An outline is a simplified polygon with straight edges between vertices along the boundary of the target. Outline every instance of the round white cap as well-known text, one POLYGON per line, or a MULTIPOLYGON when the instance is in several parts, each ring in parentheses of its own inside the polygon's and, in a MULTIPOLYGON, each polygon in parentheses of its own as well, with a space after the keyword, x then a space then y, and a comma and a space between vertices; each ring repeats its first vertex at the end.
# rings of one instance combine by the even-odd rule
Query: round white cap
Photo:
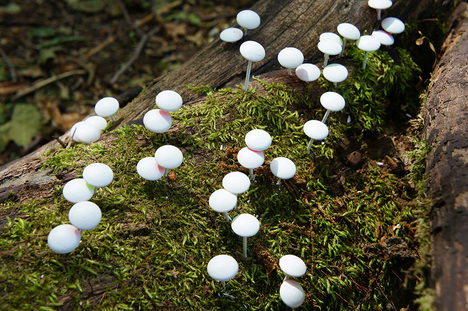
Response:
POLYGON ((119 108, 119 104, 118 100, 112 97, 105 97, 101 99, 95 104, 95 111, 98 116, 105 117, 109 117, 113 115, 117 112, 119 108))
POLYGON ((244 167, 248 169, 254 169, 260 167, 264 162, 264 156, 262 151, 256 151, 251 149, 247 147, 243 147, 238 153, 237 158, 239 163, 244 167))
POLYGON ((382 23, 382 28, 386 31, 393 34, 397 34, 402 33, 405 29, 405 24, 399 19, 395 17, 388 17, 384 19, 383 19, 381 25, 382 23))
POLYGON ((79 229, 85 230, 89 230, 95 228, 99 223, 101 219, 101 211, 99 207, 95 203, 88 201, 82 201, 74 204, 70 210, 68 215, 70 223, 79 229))
POLYGON ((306 135, 312 139, 316 140, 320 140, 324 139, 328 136, 329 132, 329 130, 326 124, 320 121, 316 120, 309 120, 304 124, 304 128, 303 128, 306 135))
POLYGON ((84 120, 84 122, 92 125, 102 131, 107 127, 107 122, 103 117, 99 116, 90 116, 84 120))
POLYGON ((171 145, 166 145, 159 147, 156 151, 154 156, 158 164, 162 167, 166 169, 174 169, 180 166, 183 161, 183 155, 181 151, 176 147, 171 145))
POLYGON ((342 23, 337 26, 337 30, 340 35, 347 39, 351 40, 355 40, 359 39, 360 35, 361 35, 359 29, 354 25, 350 23, 342 23))
POLYGON ((357 44, 358 48, 364 51, 369 52, 375 51, 379 49, 381 44, 379 40, 378 40, 374 37, 370 35, 365 35, 361 37, 357 40, 357 44))
POLYGON ((239 25, 240 26, 247 29, 253 29, 257 28, 260 24, 261 20, 260 21, 260 16, 255 12, 251 10, 243 10, 238 13, 236 17, 236 20, 239 25))
POLYGON ((327 40, 325 41, 319 41, 318 45, 318 48, 322 53, 332 55, 338 55, 342 50, 342 45, 335 41, 331 40, 327 40))
POLYGON ((232 27, 231 27, 223 30, 220 34, 220 38, 222 41, 229 42, 235 42, 239 40, 243 37, 243 31, 240 29, 232 27))
POLYGON ((342 47, 343 42, 341 38, 338 34, 331 32, 323 32, 319 37, 319 41, 334 41, 341 45, 342 47))
POLYGON ((217 212, 221 212, 222 213, 227 212, 235 208, 237 204, 237 196, 234 194, 224 189, 218 189, 211 194, 209 200, 209 204, 211 208, 217 212))
POLYGON ((283 67, 290 68, 295 68, 301 64, 303 63, 304 59, 303 53, 298 49, 293 47, 286 47, 279 52, 277 57, 278 61, 283 67))
POLYGON ((154 157, 145 157, 138 162, 137 167, 137 173, 143 178, 147 180, 153 181, 157 180, 163 176, 165 171, 165 169, 159 165, 154 157))
POLYGON ((276 158, 270 162, 270 168, 273 174, 277 177, 281 179, 287 179, 291 178, 295 175, 296 171, 296 167, 294 163, 290 159, 283 157, 278 157, 276 158))
POLYGON ((389 46, 394 44, 394 40, 393 36, 389 33, 383 30, 377 30, 372 32, 372 36, 379 40, 379 42, 383 45, 389 46))
POLYGON ((222 181, 223 188, 230 192, 234 194, 240 194, 248 190, 250 186, 250 181, 249 177, 245 174, 241 172, 231 172, 224 176, 223 180, 222 181))
POLYGON ((89 122, 88 122, 81 121, 74 124, 70 131, 71 134, 73 134, 73 137, 72 137, 74 141, 81 142, 86 144, 90 144, 96 141, 100 138, 101 132, 101 130, 91 123, 89 122))
POLYGON ((286 255, 282 257, 281 257, 279 261, 279 265, 282 271, 288 275, 294 277, 299 277, 303 276, 306 272, 307 268, 303 260, 297 256, 293 255, 286 255))
POLYGON ((86 182, 88 184, 94 187, 104 187, 111 183, 113 179, 113 173, 112 169, 108 166, 104 164, 100 163, 93 163, 84 168, 83 173, 83 178, 86 182))
POLYGON ((61 254, 69 253, 75 249, 79 245, 81 237, 81 233, 79 229, 69 224, 62 224, 52 229, 48 235, 47 241, 50 249, 55 252, 61 254))
POLYGON ((263 151, 267 149, 271 144, 272 143, 272 139, 269 133, 261 129, 255 129, 248 132, 245 137, 246 146, 253 150, 258 151, 263 151))
POLYGON ((392 1, 390 0, 369 0, 368 3, 369 7, 376 9, 387 9, 391 7, 392 5, 392 1))
POLYGON ((315 65, 310 63, 303 63, 296 68, 295 71, 296 76, 300 79, 307 82, 311 82, 317 80, 320 76, 321 73, 319 68, 315 65))
POLYGON ((250 61, 254 62, 261 61, 265 56, 265 51, 262 45, 255 41, 246 41, 241 44, 240 48, 240 52, 243 57, 250 61))
POLYGON ((242 237, 250 237, 254 235, 259 231, 260 225, 259 221, 258 220, 255 216, 248 214, 240 214, 233 219, 231 223, 231 227, 234 232, 238 235, 242 237))
POLYGON ((238 271, 238 264, 236 260, 232 257, 228 255, 217 255, 208 262, 207 269, 208 274, 214 279, 220 281, 227 281, 235 277, 238 271))
POLYGON ((143 123, 147 129, 153 132, 157 133, 161 133, 167 131, 171 127, 172 123, 172 118, 168 112, 160 109, 152 109, 145 113, 143 119, 143 123))
POLYGON ((348 76, 348 71, 346 67, 340 64, 334 63, 335 64, 330 64, 326 66, 323 70, 323 75, 327 80, 331 82, 338 83, 344 81, 348 76))
POLYGON ((165 90, 159 93, 158 93, 155 99, 155 102, 157 106, 161 109, 169 112, 178 110, 182 106, 183 102, 183 100, 181 96, 176 92, 171 90, 165 90))
POLYGON ((343 97, 339 94, 338 93, 329 91, 321 95, 320 100, 321 105, 326 109, 332 111, 338 111, 342 110, 345 106, 345 101, 343 97))
POLYGON ((302 305, 305 299, 305 295, 303 290, 301 286, 297 281, 291 280, 285 280, 282 284, 280 288, 280 296, 282 300, 288 307, 292 308, 296 308, 302 305))
POLYGON ((73 203, 77 203, 83 201, 88 201, 93 195, 95 191, 94 187, 86 183, 85 179, 80 178, 76 178, 69 181, 64 185, 63 190, 63 195, 66 200, 73 203))

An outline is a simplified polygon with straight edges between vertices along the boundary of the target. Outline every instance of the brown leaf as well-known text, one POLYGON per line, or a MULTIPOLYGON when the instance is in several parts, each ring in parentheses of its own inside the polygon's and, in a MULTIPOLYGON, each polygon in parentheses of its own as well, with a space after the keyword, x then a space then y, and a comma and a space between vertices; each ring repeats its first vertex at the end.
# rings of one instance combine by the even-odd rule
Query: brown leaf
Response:
POLYGON ((0 85, 0 95, 6 95, 11 94, 17 92, 17 91, 25 88, 26 86, 26 84, 15 82, 1 82, 0 85))

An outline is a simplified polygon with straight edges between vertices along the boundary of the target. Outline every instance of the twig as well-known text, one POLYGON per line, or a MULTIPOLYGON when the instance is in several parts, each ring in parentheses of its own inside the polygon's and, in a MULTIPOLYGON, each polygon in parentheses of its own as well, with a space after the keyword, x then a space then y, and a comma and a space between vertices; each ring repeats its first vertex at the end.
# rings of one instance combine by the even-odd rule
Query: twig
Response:
POLYGON ((117 0, 117 2, 123 14, 126 21, 140 36, 144 34, 142 31, 132 20, 125 5, 122 0, 117 0))
POLYGON ((12 81, 15 82, 17 81, 17 77, 16 72, 14 68, 14 67, 10 61, 8 57, 1 47, 0 48, 0 54, 7 65, 8 67, 10 72, 10 76, 12 81))

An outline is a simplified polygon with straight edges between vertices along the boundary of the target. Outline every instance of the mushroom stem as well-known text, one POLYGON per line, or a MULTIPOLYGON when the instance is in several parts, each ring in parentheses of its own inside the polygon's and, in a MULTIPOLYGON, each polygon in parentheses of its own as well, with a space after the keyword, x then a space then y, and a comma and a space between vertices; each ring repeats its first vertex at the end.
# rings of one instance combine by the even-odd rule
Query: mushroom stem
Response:
POLYGON ((337 86, 337 82, 334 82, 334 86, 336 89, 337 86))
POLYGON ((366 52, 364 58, 363 65, 363 69, 366 69, 366 65, 369 52, 366 52))
POLYGON ((221 281, 222 286, 222 290, 221 291, 223 292, 225 288, 226 283, 224 282, 226 281, 221 281))
POLYGON ((281 184, 282 179, 280 178, 278 178, 278 180, 276 184, 276 185, 280 186, 278 185, 282 185, 281 184))
POLYGON ((286 275, 283 281, 283 282, 289 279, 289 275, 286 275))
POLYGON ((313 145, 314 139, 310 139, 310 140, 307 147, 307 152, 310 152, 311 146, 313 145))
POLYGON ((250 169, 250 180, 253 181, 255 180, 255 175, 253 169, 250 169))
POLYGON ((377 9, 377 20, 381 20, 381 9, 377 9))
POLYGON ((346 44, 346 40, 348 39, 344 38, 343 39, 342 50, 340 54, 341 57, 344 53, 345 48, 346 44))
POLYGON ((223 213, 227 221, 230 222, 232 220, 229 216, 227 212, 225 212, 223 213))
POLYGON ((82 236, 84 231, 83 229, 78 229, 79 233, 80 231, 80 236, 82 236))
POLYGON ((252 65, 252 61, 248 61, 247 72, 246 71, 245 86, 245 92, 249 91, 248 90, 248 85, 250 77, 251 69, 252 65))
POLYGON ((110 116, 111 121, 114 122, 115 122, 115 120, 114 116, 110 116))
POLYGON ((244 30, 244 36, 246 36, 248 31, 248 30, 246 27, 244 30))
POLYGON ((167 177, 169 174, 170 170, 169 169, 165 169, 164 176, 165 177, 167 177))
POLYGON ((243 252, 244 258, 247 258, 247 237, 243 237, 243 252))
POLYGON ((324 61, 323 68, 325 68, 327 66, 329 58, 329 54, 324 54, 324 61))
POLYGON ((292 75, 292 68, 288 68, 288 74, 291 75, 292 75))
POLYGON ((330 114, 330 110, 327 110, 322 120, 322 123, 325 123, 328 118, 329 114, 330 114))

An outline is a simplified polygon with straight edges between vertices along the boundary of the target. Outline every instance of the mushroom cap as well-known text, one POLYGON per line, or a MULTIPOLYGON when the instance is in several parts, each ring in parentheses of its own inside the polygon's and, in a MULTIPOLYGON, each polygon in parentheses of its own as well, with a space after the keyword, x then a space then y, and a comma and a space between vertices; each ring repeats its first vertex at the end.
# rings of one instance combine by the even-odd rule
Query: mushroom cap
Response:
POLYGON ((48 235, 47 241, 50 249, 55 252, 61 254, 69 253, 75 249, 79 245, 81 238, 81 233, 79 229, 69 224, 62 224, 52 229, 48 235))
POLYGON ((159 165, 154 157, 145 157, 138 162, 137 167, 137 173, 143 178, 147 180, 153 181, 157 180, 163 176, 165 171, 165 169, 159 165))
POLYGON ((271 144, 272 143, 272 139, 269 133, 264 130, 260 129, 255 129, 248 132, 245 137, 246 146, 253 150, 258 151, 263 151, 267 149, 271 144))
POLYGON ((95 115, 97 116, 91 116, 85 119, 83 122, 90 124, 102 131, 107 127, 107 122, 103 117, 99 116, 95 115))
POLYGON ((231 227, 234 232, 238 235, 242 237, 250 237, 254 235, 259 231, 260 225, 258 219, 254 216, 250 214, 240 214, 233 219, 231 223, 231 227))
POLYGON ((352 40, 358 40, 361 35, 359 29, 354 25, 350 23, 342 23, 337 26, 337 30, 340 35, 347 39, 352 40))
POLYGON ((384 45, 389 46, 393 44, 394 44, 394 40, 393 36, 389 33, 383 30, 377 30, 372 32, 372 36, 378 39, 381 44, 384 45))
POLYGON ((326 66, 323 70, 323 76, 329 81, 336 83, 344 81, 348 76, 348 71, 346 67, 340 64, 334 63, 335 64, 330 64, 326 66))
POLYGON ((237 196, 234 194, 224 189, 218 189, 211 194, 209 200, 209 204, 211 208, 217 212, 221 212, 222 213, 227 212, 235 208, 237 204, 237 196))
POLYGON ((391 7, 392 5, 392 1, 390 0, 369 0, 368 3, 369 7, 376 9, 387 9, 391 7))
POLYGON ((343 41, 341 37, 337 34, 332 32, 323 32, 319 37, 319 41, 334 41, 338 43, 342 46, 343 45, 343 41))
POLYGON ((288 307, 292 308, 296 308, 302 305, 303 301, 304 303, 305 296, 304 292, 301 286, 297 281, 293 280, 285 280, 280 287, 280 296, 282 300, 288 307))
POLYGON ((220 281, 227 281, 235 277, 238 271, 238 264, 236 260, 232 257, 228 255, 217 255, 208 262, 207 269, 208 274, 214 279, 220 281))
POLYGON ((297 77, 302 80, 307 82, 311 82, 317 80, 320 76, 321 72, 319 68, 315 65, 310 63, 303 63, 296 68, 295 72, 297 77))
POLYGON ((262 151, 256 151, 251 149, 247 147, 244 147, 238 152, 237 159, 242 166, 248 169, 254 169, 260 167, 264 162, 264 156, 262 151))
POLYGON ((384 19, 383 19, 381 23, 383 29, 388 32, 393 34, 397 34, 402 33, 405 29, 405 24, 399 19, 395 17, 388 17, 384 19))
POLYGON ((83 201, 88 201, 93 195, 95 191, 94 187, 86 183, 85 179, 80 178, 76 178, 69 181, 64 185, 63 190, 63 195, 66 200, 72 203, 77 203, 83 201))
POLYGON ((321 140, 325 139, 328 135, 329 134, 329 130, 326 124, 320 121, 316 120, 309 120, 304 124, 304 128, 303 128, 306 135, 312 139, 317 140, 321 140))
POLYGON ((261 20, 260 21, 260 17, 255 11, 249 10, 242 10, 237 14, 236 19, 237 23, 242 27, 248 29, 253 29, 257 28, 260 24, 261 20))
POLYGON ((105 117, 109 117, 113 115, 117 112, 119 108, 119 104, 118 100, 112 97, 105 97, 101 99, 95 104, 95 111, 98 116, 105 117))
POLYGON ((74 124, 70 131, 73 135, 73 140, 79 142, 86 143, 84 144, 89 144, 96 141, 100 138, 101 132, 101 130, 95 126, 90 122, 87 122, 81 121, 74 124))
POLYGON ((364 51, 369 52, 375 51, 379 49, 381 44, 379 40, 374 37, 370 35, 363 35, 357 40, 357 44, 358 48, 364 51))
POLYGON ((94 187, 104 187, 111 183, 114 175, 112 169, 108 166, 104 164, 100 163, 93 163, 84 168, 83 173, 83 178, 86 182, 88 184, 94 187))
POLYGON ((84 230, 88 230, 92 229, 98 225, 101 219, 102 214, 100 208, 95 203, 88 201, 82 201, 73 205, 69 212, 68 216, 70 223, 76 227, 76 228, 84 230))
POLYGON ((317 44, 318 48, 322 53, 330 55, 338 55, 342 50, 342 45, 337 42, 338 41, 331 40, 327 40, 325 41, 319 41, 318 46, 317 44))
POLYGON ((243 31, 240 29, 234 27, 230 27, 225 29, 220 33, 220 38, 222 41, 229 42, 235 42, 239 40, 243 37, 243 31))
POLYGON ((143 119, 143 123, 147 129, 151 131, 151 132, 160 133, 167 131, 171 127, 172 123, 172 119, 170 115, 167 111, 159 109, 152 109, 145 113, 143 119))
POLYGON ((279 261, 279 265, 282 271, 288 275, 294 277, 299 277, 303 276, 306 272, 307 268, 303 260, 297 256, 293 255, 286 255, 281 257, 279 261))
POLYGON ((255 41, 249 40, 251 41, 246 41, 241 44, 240 48, 240 52, 243 57, 250 61, 254 62, 261 61, 265 56, 265 50, 261 44, 255 41))
POLYGON ((345 101, 343 97, 339 94, 335 92, 329 91, 321 95, 320 100, 321 105, 326 109, 332 111, 338 111, 342 110, 345 106, 345 101))
POLYGON ((290 68, 295 68, 301 64, 303 63, 304 59, 303 53, 298 49, 294 47, 286 47, 279 52, 277 57, 278 61, 283 67, 290 68))
POLYGON ((293 161, 287 158, 283 157, 277 157, 270 162, 270 168, 273 174, 277 177, 281 179, 287 179, 291 178, 295 175, 296 171, 296 167, 293 161))
POLYGON ((177 92, 170 90, 165 90, 159 93, 158 93, 156 97, 155 98, 155 102, 158 107, 163 110, 168 112, 173 111, 180 109, 183 103, 183 99, 182 98, 177 92))
POLYGON ((166 169, 174 169, 181 165, 183 161, 183 155, 179 148, 176 147, 171 145, 166 145, 159 147, 156 151, 154 156, 158 164, 162 167, 166 169))
POLYGON ((241 172, 231 172, 224 176, 224 177, 222 181, 223 188, 230 192, 234 194, 240 194, 248 190, 250 186, 250 181, 249 177, 245 174, 241 172))

